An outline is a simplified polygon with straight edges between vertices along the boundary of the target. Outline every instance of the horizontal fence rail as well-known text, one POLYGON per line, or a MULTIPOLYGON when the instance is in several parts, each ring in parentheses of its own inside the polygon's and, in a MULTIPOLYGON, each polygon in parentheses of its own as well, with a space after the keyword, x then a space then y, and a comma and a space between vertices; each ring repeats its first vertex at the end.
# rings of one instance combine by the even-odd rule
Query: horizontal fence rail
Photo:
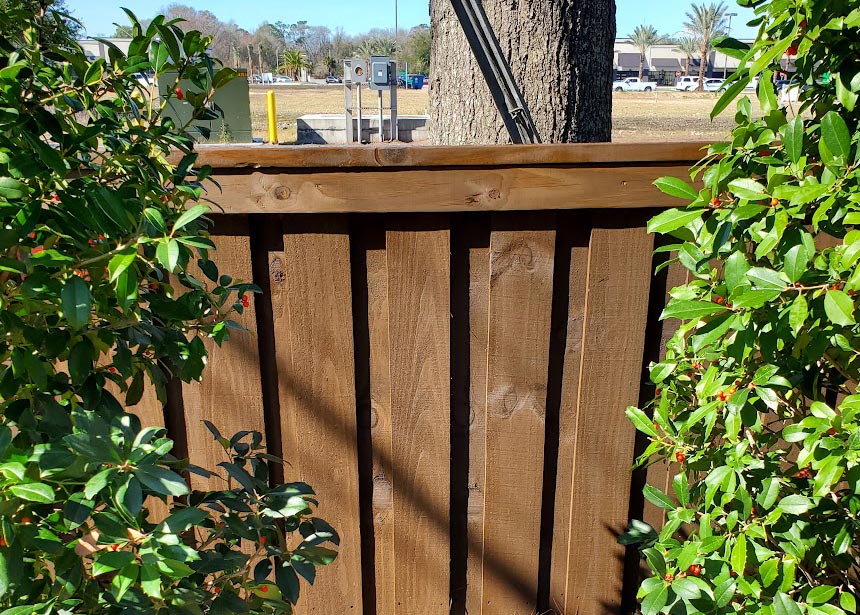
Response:
MULTIPOLYGON (((214 347, 202 383, 171 387, 166 408, 147 397, 136 409, 145 423, 165 426, 194 464, 212 466, 220 460, 202 421, 211 420, 224 434, 249 428, 264 432, 267 450, 289 462, 273 481, 307 480, 320 495, 320 513, 341 532, 340 555, 301 596, 298 613, 386 615, 493 615, 633 613, 639 573, 638 557, 615 542, 632 516, 660 524, 660 513, 642 502, 643 472, 632 472, 632 461, 645 444, 625 418, 624 409, 653 396, 646 370, 675 326, 658 320, 668 289, 685 281, 683 271, 674 265, 654 275, 665 254, 653 255, 655 239, 644 230, 649 216, 671 203, 650 184, 661 175, 683 176, 702 153, 701 145, 598 145, 474 147, 201 147, 200 164, 211 164, 221 189, 208 195, 221 209, 214 217, 215 258, 221 271, 262 287, 238 321, 251 333, 236 333, 222 348, 214 347)), ((648 479, 665 485, 669 473, 665 467, 652 467, 648 479)))

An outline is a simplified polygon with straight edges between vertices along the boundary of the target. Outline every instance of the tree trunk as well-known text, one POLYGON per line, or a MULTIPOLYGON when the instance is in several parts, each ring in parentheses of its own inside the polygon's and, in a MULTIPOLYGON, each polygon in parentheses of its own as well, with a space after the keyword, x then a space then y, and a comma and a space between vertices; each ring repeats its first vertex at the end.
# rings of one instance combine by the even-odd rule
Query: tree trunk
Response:
MULTIPOLYGON (((611 140, 611 92, 615 30, 615 0, 484 0, 484 8, 542 140, 546 142, 587 142, 611 140)), ((433 144, 507 143, 511 140, 449 0, 430 0, 432 44, 430 106, 430 139, 433 144)))
POLYGON ((685 76, 689 76, 690 75, 691 57, 687 55, 686 62, 685 76))
POLYGON ((640 52, 640 61, 638 77, 640 81, 642 81, 644 74, 645 54, 640 52))
POLYGON ((708 59, 708 48, 703 48, 701 52, 700 67, 697 91, 703 91, 704 87, 704 83, 705 73, 707 65, 708 59))

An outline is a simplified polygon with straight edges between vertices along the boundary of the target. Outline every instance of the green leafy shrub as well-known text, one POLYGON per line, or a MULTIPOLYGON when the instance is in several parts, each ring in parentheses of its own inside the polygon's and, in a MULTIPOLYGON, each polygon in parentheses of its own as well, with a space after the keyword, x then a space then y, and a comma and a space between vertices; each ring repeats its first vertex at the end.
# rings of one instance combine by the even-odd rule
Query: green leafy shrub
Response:
POLYGON ((226 453, 217 470, 223 490, 191 493, 182 472, 216 475, 170 456, 173 445, 162 429, 144 427, 124 407, 136 405, 149 382, 164 400, 167 375, 189 381, 200 377, 206 359, 205 337, 221 343, 236 325, 229 316, 246 308, 254 287, 221 274, 211 259, 206 205, 197 205, 210 169, 197 168, 188 126, 178 126, 162 114, 165 107, 183 99, 198 120, 219 117, 208 104, 214 91, 234 76, 205 53, 211 39, 156 17, 144 32, 133 15, 133 38, 127 56, 110 44, 109 59, 89 61, 69 36, 60 36, 63 20, 21 8, 0 13, 0 335, 0 611, 4 615, 63 613, 287 613, 299 597, 299 576, 313 583, 316 567, 333 561, 336 553, 324 544, 339 542, 333 528, 313 515, 314 492, 302 482, 270 487, 267 464, 280 462, 262 451, 260 433, 241 432, 228 440, 208 425, 226 453), (150 74, 153 81, 172 71, 195 86, 159 99, 140 85, 135 73, 150 74), (167 517, 150 521, 149 508, 157 499, 167 503, 167 517), (51 37, 41 37, 43 27, 51 26, 51 37), (179 163, 170 163, 171 152, 179 152, 179 163))
POLYGON ((856 388, 860 371, 860 328, 856 319, 860 289, 860 202, 857 98, 860 91, 860 5, 856 1, 776 0, 755 3, 759 36, 751 47, 727 38, 720 46, 741 61, 741 67, 713 112, 718 114, 756 77, 762 118, 753 120, 751 100, 743 96, 737 104, 736 124, 730 143, 714 145, 690 176, 703 182, 701 190, 677 179, 663 178, 656 183, 666 193, 692 202, 686 207, 665 211, 650 221, 650 231, 669 234, 678 241, 667 247, 690 273, 691 282, 674 289, 662 317, 682 320, 662 362, 650 367, 658 396, 647 410, 628 408, 628 416, 652 440, 640 463, 668 460, 676 470, 670 495, 646 486, 646 498, 666 512, 667 522, 660 530, 635 521, 622 541, 639 543, 652 576, 641 585, 642 613, 750 613, 766 615, 837 615, 856 612, 860 572, 860 403, 856 388), (785 52, 796 56, 799 102, 780 105, 771 79, 785 52))

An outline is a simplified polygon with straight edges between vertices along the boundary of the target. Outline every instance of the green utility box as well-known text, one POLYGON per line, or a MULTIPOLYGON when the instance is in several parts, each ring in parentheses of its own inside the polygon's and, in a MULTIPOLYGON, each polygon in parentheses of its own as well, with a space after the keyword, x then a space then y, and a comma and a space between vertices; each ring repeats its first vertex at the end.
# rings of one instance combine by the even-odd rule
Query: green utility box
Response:
MULTIPOLYGON (((252 132, 250 110, 249 87, 246 69, 236 69, 237 77, 215 92, 212 104, 222 117, 214 120, 196 121, 194 125, 209 130, 208 139, 201 131, 189 130, 198 143, 252 143, 252 132)), ((174 94, 163 113, 183 125, 191 118, 191 107, 187 102, 178 100, 174 94)), ((164 96, 168 91, 178 87, 184 92, 190 89, 194 91, 199 90, 189 80, 183 80, 176 86, 176 73, 165 73, 158 78, 159 95, 164 96)))

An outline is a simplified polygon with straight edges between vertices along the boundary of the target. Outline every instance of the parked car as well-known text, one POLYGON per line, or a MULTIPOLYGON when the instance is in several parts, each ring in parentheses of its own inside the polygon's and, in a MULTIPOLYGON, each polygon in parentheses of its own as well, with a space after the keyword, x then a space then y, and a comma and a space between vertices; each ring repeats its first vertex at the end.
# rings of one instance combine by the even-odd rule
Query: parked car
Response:
POLYGON ((722 91, 724 88, 725 79, 713 79, 706 79, 703 86, 704 90, 710 92, 715 92, 722 91))
POLYGON ((293 81, 293 79, 287 76, 283 75, 277 75, 279 76, 275 76, 273 82, 276 84, 280 84, 289 83, 293 81))
POLYGON ((343 79, 334 75, 329 75, 325 77, 325 83, 329 84, 333 84, 342 83, 343 79))
POLYGON ((675 86, 675 89, 679 91, 692 91, 697 90, 698 86, 699 76, 682 76, 677 79, 675 86))
POLYGON ((622 91, 651 91, 655 89, 656 85, 655 83, 642 81, 636 77, 633 77, 622 80, 613 81, 613 90, 617 92, 622 91))
POLYGON ((779 79, 774 84, 776 93, 781 93, 782 90, 792 82, 787 79, 779 79))

